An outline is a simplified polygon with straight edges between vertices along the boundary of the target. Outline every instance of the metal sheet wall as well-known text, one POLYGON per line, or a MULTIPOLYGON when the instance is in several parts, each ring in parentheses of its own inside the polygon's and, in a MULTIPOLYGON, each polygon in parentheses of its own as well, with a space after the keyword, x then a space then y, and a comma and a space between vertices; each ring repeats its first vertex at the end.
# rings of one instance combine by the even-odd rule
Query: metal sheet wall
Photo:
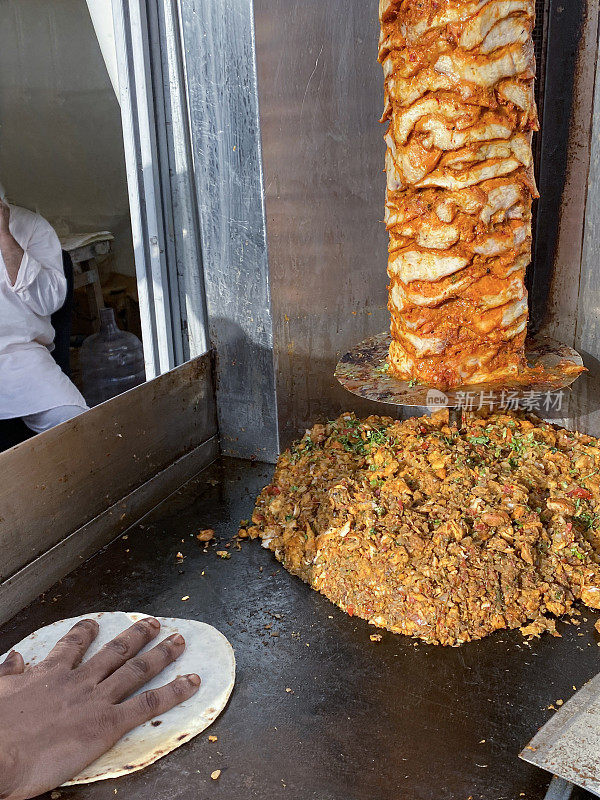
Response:
MULTIPOLYGON (((552 283, 561 249, 568 244, 570 267, 563 290, 570 294, 577 290, 584 208, 579 202, 584 194, 589 165, 589 134, 592 88, 585 85, 586 75, 582 68, 589 55, 595 56, 595 35, 588 41, 587 35, 594 24, 587 12, 592 10, 593 1, 573 0, 568 5, 558 0, 548 0, 547 45, 544 73, 538 81, 538 88, 544 88, 540 110, 541 132, 536 138, 538 146, 537 175, 540 198, 535 207, 534 239, 535 243, 533 263, 528 272, 531 318, 530 327, 537 331, 549 323, 553 294, 552 283), (565 241, 566 229, 562 223, 569 215, 574 225, 565 241), (580 161, 573 181, 572 162, 574 157, 580 161)), ((572 336, 567 344, 573 345, 572 336)))
POLYGON ((265 461, 275 460, 279 449, 277 425, 271 314, 258 112, 252 0, 230 0, 226 5, 212 0, 179 0, 179 7, 188 108, 202 241, 202 255, 211 344, 216 352, 216 392, 222 450, 225 454, 248 458, 253 456, 265 461))
MULTIPOLYGON (((595 68, 590 70, 595 78, 595 89, 592 118, 593 122, 591 141, 590 171, 585 202, 586 211, 584 225, 580 283, 575 320, 575 345, 584 355, 586 365, 590 371, 588 379, 582 385, 579 391, 579 415, 576 421, 579 428, 596 435, 600 434, 600 58, 597 58, 595 68)), ((596 39, 600 53, 600 25, 598 25, 598 9, 596 9, 596 39)))
MULTIPOLYGON (((579 305, 582 284, 581 275, 582 251, 586 216, 592 212, 593 196, 588 197, 588 185, 592 186, 590 175, 591 144, 592 140, 591 125, 594 118, 594 84, 598 54, 598 36, 600 17, 600 4, 595 0, 588 0, 583 17, 583 27, 576 42, 571 45, 578 50, 570 126, 571 133, 568 145, 565 182, 557 187, 562 199, 556 256, 554 262, 547 317, 544 322, 548 333, 572 346, 580 346, 581 342, 575 341, 578 316, 583 309, 579 305)), ((559 18, 554 26, 554 30, 561 31, 563 21, 559 18)), ((561 15, 567 11, 566 3, 561 5, 561 15)), ((561 60, 556 69, 560 81, 561 60)), ((561 113, 561 109, 554 107, 553 114, 561 113)), ((600 355, 600 341, 597 354, 600 355)))
MULTIPOLYGON (((597 70, 599 41, 600 7, 597 0, 580 0, 567 4, 552 0, 550 13, 546 111, 542 135, 546 143, 544 151, 548 160, 547 181, 540 181, 540 190, 549 200, 541 204, 537 238, 545 242, 546 262, 547 303, 543 320, 544 331, 579 350, 590 372, 575 383, 564 420, 565 426, 595 435, 600 435, 600 330, 598 323, 600 308, 600 276, 597 245, 598 228, 597 219, 600 206, 598 112, 599 75, 597 70), (558 131, 568 125, 568 140, 565 145, 553 134, 559 121, 558 131), (553 238, 557 241, 554 254, 548 252, 548 244, 553 238), (554 207, 558 208, 558 219, 553 220, 549 212, 554 207), (565 102, 564 95, 567 91, 572 96, 565 102), (553 161, 556 167, 555 174, 551 173, 553 161)), ((544 264, 542 258, 536 263, 538 287, 544 284, 544 264)))
POLYGON ((304 427, 347 408, 373 413, 373 406, 352 397, 337 385, 332 375, 338 357, 360 340, 387 328, 387 235, 382 223, 385 191, 383 127, 377 122, 382 110, 383 78, 377 59, 378 34, 377 3, 307 0, 255 0, 256 41, 271 285, 280 428, 283 444, 304 427))

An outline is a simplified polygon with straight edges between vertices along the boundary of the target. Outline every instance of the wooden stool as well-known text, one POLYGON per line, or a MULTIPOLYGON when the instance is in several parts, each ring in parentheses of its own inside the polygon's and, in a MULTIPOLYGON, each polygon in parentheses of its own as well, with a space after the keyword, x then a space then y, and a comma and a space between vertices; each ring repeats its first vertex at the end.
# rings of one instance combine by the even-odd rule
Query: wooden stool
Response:
POLYGON ((100 329, 100 311, 104 306, 104 302, 98 267, 98 258, 111 254, 113 237, 109 231, 101 234, 80 235, 72 234, 62 240, 62 245, 69 253, 73 262, 74 272, 74 289, 85 288, 92 317, 92 323, 95 333, 100 329), (90 242, 85 242, 85 236, 94 239, 90 242))

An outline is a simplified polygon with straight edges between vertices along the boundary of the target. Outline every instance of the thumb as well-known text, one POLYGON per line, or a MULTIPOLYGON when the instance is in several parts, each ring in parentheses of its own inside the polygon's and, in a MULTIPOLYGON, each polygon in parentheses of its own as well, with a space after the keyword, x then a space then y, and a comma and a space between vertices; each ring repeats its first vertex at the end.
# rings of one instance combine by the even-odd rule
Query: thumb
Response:
POLYGON ((9 653, 4 662, 0 664, 0 677, 20 674, 24 672, 24 662, 22 656, 14 650, 9 653))

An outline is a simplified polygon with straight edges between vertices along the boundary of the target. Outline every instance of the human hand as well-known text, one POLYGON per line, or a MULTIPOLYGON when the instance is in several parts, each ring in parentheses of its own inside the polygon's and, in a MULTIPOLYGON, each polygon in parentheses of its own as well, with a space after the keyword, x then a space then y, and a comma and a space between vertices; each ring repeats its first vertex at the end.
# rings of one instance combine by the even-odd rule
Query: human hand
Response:
POLYGON ((158 635, 160 628, 158 620, 148 618, 137 622, 106 645, 81 666, 81 661, 98 632, 98 624, 92 620, 80 620, 59 642, 43 661, 25 671, 22 656, 13 650, 0 666, 0 797, 9 800, 26 800, 56 787, 69 780, 106 752, 130 730, 190 698, 199 689, 200 679, 196 674, 179 677, 160 689, 145 692, 128 699, 132 693, 141 688, 183 653, 186 644, 180 635, 171 636, 142 655, 138 652, 158 635))
POLYGON ((4 200, 0 199, 0 235, 3 234, 9 233, 10 210, 9 206, 4 200))

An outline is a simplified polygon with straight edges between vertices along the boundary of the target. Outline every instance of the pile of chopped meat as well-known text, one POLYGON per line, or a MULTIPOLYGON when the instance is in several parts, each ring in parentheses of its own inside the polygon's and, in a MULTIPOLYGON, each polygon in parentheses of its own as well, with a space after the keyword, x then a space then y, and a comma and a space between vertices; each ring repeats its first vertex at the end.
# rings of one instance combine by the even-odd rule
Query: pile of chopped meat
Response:
POLYGON ((374 416, 362 421, 348 413, 325 425, 317 425, 280 457, 272 483, 260 493, 248 533, 253 538, 260 537, 286 567, 351 615, 358 616, 379 627, 441 645, 459 645, 505 628, 520 628, 528 635, 555 630, 555 618, 570 611, 577 600, 600 609, 600 444, 598 439, 554 427, 530 415, 490 413, 486 416, 469 415, 463 432, 449 427, 447 411, 436 415, 402 422, 374 416))

